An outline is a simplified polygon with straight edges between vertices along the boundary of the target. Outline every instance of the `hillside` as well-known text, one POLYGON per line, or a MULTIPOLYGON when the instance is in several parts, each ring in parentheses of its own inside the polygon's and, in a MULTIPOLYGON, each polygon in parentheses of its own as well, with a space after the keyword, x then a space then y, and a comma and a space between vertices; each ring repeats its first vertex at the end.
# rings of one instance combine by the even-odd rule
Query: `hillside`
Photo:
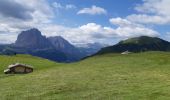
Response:
POLYGON ((56 63, 49 60, 36 57, 35 57, 28 55, 22 55, 10 56, 0 55, 0 79, 1 77, 2 76, 7 76, 5 75, 4 75, 3 70, 6 69, 9 64, 18 63, 16 62, 21 63, 28 64, 33 66, 37 66, 35 68, 35 70, 39 71, 37 70, 49 68, 53 66, 59 65, 59 63, 56 63), (44 64, 45 62, 45 66, 44 64))
MULTIPOLYGON (((140 44, 138 45, 150 44, 163 42, 163 40, 159 38, 155 37, 141 36, 140 37, 130 38, 126 40, 121 41, 119 44, 140 44)), ((165 41, 164 40, 164 42, 165 42, 165 41)))
POLYGON ((0 56, 0 85, 1 83, 0 94, 1 100, 21 100, 25 99, 34 100, 49 100, 53 99, 66 100, 76 100, 74 99, 83 100, 156 100, 170 100, 170 66, 170 53, 166 52, 145 52, 143 53, 136 53, 127 55, 115 54, 108 54, 100 55, 92 57, 80 62, 69 64, 60 64, 39 58, 26 55, 9 56, 0 56), (24 75, 4 75, 2 71, 7 65, 16 61, 32 65, 35 67, 35 71, 33 73, 24 75))
POLYGON ((100 50, 97 54, 111 53, 115 52, 116 53, 120 53, 125 51, 136 52, 152 51, 170 51, 170 42, 164 40, 156 37, 141 36, 141 37, 130 38, 130 39, 125 40, 121 41, 115 45, 108 47, 106 47, 100 50))

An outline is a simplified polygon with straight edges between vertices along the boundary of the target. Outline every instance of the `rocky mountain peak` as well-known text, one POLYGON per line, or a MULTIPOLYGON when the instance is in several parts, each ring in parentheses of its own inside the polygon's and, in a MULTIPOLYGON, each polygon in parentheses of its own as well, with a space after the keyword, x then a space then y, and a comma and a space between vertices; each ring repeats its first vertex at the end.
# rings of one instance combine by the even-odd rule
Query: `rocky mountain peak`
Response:
POLYGON ((34 49, 39 48, 37 49, 42 48, 40 49, 44 48, 48 48, 52 45, 51 44, 45 36, 42 36, 41 32, 37 29, 36 28, 32 28, 32 29, 25 31, 23 31, 19 34, 15 43, 16 46, 21 47, 29 48, 34 49))

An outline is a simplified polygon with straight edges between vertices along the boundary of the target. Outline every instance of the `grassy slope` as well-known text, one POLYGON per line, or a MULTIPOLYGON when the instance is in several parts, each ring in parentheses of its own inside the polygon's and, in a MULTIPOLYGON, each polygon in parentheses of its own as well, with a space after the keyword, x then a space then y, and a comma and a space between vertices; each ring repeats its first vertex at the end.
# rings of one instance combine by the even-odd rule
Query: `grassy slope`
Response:
MULTIPOLYGON (((142 37, 137 37, 128 39, 120 42, 122 43, 120 44, 139 44, 139 45, 143 44, 147 44, 158 43, 163 42, 163 40, 162 40, 158 38, 153 37, 141 36, 142 37)), ((165 42, 166 41, 164 41, 164 42, 165 42)))
POLYGON ((29 56, 23 56, 19 55, 16 57, 0 57, 0 73, 0 94, 1 100, 5 99, 14 100, 22 99, 33 100, 42 99, 46 100, 50 99, 73 100, 77 99, 80 100, 82 99, 87 100, 113 100, 111 99, 120 100, 170 100, 170 53, 158 52, 148 52, 146 53, 142 53, 126 55, 114 54, 110 54, 98 56, 93 57, 80 62, 69 64, 59 64, 38 58, 39 59, 29 56), (33 73, 25 75, 4 75, 2 71, 5 67, 5 66, 14 61, 22 62, 28 64, 34 65, 36 70, 33 73))

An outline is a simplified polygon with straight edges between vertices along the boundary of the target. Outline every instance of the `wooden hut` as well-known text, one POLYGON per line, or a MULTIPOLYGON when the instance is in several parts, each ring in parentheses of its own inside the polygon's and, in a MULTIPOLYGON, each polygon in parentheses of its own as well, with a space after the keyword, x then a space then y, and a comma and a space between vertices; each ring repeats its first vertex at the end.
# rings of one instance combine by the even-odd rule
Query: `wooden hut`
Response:
POLYGON ((17 63, 15 64, 10 65, 9 64, 8 69, 4 70, 4 73, 7 74, 25 74, 33 72, 33 67, 29 65, 17 63))

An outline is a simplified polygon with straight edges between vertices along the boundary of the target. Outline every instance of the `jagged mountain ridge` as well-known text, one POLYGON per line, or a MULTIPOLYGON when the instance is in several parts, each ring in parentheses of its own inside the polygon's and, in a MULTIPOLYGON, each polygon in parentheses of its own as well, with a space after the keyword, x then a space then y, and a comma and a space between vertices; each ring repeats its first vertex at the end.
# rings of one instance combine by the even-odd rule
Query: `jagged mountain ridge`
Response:
POLYGON ((15 43, 3 49, 2 53, 7 54, 17 53, 18 54, 29 54, 31 55, 40 57, 55 61, 62 62, 68 62, 69 60, 64 52, 60 51, 61 50, 56 50, 55 48, 49 40, 44 36, 43 36, 39 30, 35 28, 25 31, 23 31, 19 34, 15 43))
POLYGON ((10 45, 6 45, 0 46, 0 53, 3 54, 9 55, 14 54, 31 54, 31 55, 40 57, 60 62, 72 62, 77 61, 88 55, 85 51, 82 51, 78 48, 71 44, 66 40, 62 37, 60 36, 52 37, 46 38, 48 37, 43 36, 39 30, 35 28, 25 31, 22 31, 18 36, 16 42, 10 45))
POLYGON ((41 57, 46 58, 52 60, 59 61, 70 62, 79 60, 83 57, 85 56, 81 55, 80 56, 79 50, 72 45, 66 40, 60 36, 46 38, 45 36, 42 36, 41 32, 37 29, 29 29, 31 30, 24 31, 19 34, 17 39, 14 45, 14 47, 19 47, 23 49, 28 49, 27 52, 28 53, 32 55, 41 57))

